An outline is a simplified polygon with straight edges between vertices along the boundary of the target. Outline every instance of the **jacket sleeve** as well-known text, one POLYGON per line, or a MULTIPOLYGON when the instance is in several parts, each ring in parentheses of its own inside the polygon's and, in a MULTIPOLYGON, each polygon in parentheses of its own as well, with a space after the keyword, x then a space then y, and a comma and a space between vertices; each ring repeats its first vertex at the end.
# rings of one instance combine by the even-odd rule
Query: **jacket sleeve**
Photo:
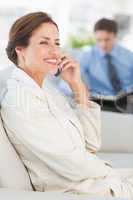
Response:
POLYGON ((77 104, 75 105, 74 109, 80 121, 83 128, 85 138, 86 146, 86 147, 89 151, 90 152, 95 152, 99 150, 101 146, 101 113, 100 106, 97 104, 91 101, 89 102, 89 106, 88 108, 84 108, 81 106, 77 104))

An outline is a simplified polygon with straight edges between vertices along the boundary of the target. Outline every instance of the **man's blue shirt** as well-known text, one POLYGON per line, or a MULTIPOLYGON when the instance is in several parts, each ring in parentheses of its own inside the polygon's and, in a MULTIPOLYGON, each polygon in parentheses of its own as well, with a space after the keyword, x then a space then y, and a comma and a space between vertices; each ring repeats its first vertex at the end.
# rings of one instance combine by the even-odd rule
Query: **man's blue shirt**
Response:
MULTIPOLYGON (((104 53, 100 50, 98 46, 94 46, 90 51, 86 52, 85 52, 78 57, 76 58, 78 59, 80 63, 82 76, 91 92, 94 94, 111 95, 115 95, 115 92, 111 84, 109 79, 107 69, 108 71, 107 61, 105 57, 105 53, 104 53)), ((121 86, 123 91, 128 92, 133 91, 133 53, 125 48, 119 45, 115 45, 110 53, 110 54, 112 58, 112 64, 115 66, 118 73, 119 78, 121 81, 121 86)))

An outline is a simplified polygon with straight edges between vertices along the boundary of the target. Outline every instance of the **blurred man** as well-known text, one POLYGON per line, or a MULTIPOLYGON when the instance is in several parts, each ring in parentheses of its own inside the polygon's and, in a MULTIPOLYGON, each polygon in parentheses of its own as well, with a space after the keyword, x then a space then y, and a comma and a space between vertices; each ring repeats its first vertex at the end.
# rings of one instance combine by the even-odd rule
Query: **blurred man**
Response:
POLYGON ((118 28, 117 23, 113 20, 112 20, 104 18, 96 22, 95 27, 94 25, 94 30, 96 41, 96 45, 89 51, 82 54, 79 59, 80 60, 82 75, 86 83, 86 84, 90 90, 93 97, 106 99, 111 100, 113 96, 114 97, 121 92, 123 92, 128 93, 133 91, 133 53, 125 48, 117 44, 117 36, 118 28))

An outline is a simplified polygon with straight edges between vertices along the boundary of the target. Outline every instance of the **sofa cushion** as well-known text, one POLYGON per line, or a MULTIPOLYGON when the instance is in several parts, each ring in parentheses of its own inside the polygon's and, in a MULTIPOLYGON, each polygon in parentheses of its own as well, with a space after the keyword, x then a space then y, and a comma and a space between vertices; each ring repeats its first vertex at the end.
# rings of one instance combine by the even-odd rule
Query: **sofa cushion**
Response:
POLYGON ((98 156, 102 159, 107 161, 113 166, 111 167, 118 168, 132 168, 133 170, 133 153, 105 153, 101 152, 103 153, 98 153, 98 156))
POLYGON ((13 68, 14 67, 10 67, 6 68, 4 70, 0 70, 0 102, 2 101, 2 97, 3 98, 6 91, 6 83, 9 78, 11 75, 13 68))
POLYGON ((129 153, 133 153, 133 114, 126 114, 120 113, 108 112, 102 111, 102 144, 101 151, 104 152, 118 152, 129 153))

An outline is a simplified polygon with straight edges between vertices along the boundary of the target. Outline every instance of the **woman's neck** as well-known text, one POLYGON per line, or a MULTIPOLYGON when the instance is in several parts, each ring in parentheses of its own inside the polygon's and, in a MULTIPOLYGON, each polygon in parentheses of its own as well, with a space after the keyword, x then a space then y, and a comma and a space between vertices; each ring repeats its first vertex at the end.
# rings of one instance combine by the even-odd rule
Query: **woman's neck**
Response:
POLYGON ((44 75, 41 74, 31 73, 31 75, 30 75, 39 86, 42 87, 44 78, 44 75))
POLYGON ((46 75, 45 73, 34 71, 32 71, 28 69, 20 68, 24 71, 26 72, 24 73, 27 73, 40 87, 42 87, 44 79, 46 75))

